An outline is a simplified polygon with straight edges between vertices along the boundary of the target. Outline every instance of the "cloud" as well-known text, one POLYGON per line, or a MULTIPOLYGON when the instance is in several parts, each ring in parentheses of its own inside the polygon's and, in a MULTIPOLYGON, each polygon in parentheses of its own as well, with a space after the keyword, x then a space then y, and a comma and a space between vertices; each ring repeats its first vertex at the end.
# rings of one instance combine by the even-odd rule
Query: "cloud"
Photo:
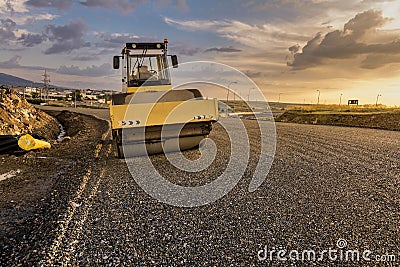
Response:
POLYGON ((377 29, 377 28, 381 27, 392 19, 382 17, 382 11, 376 10, 369 10, 362 13, 357 14, 357 15, 344 25, 343 35, 351 36, 348 38, 354 41, 361 37, 363 37, 368 31, 377 29))
POLYGON ((383 67, 388 64, 395 63, 400 63, 400 54, 398 55, 383 55, 379 54, 381 55, 368 55, 361 63, 361 67, 365 69, 374 69, 378 68, 383 67))
POLYGON ((128 33, 118 33, 98 32, 94 32, 95 36, 101 39, 101 42, 96 43, 97 48, 98 47, 105 48, 122 48, 122 47, 125 43, 137 41, 144 38, 142 38, 136 35, 128 33))
POLYGON ((22 12, 26 12, 28 11, 25 5, 24 1, 23 1, 4 0, 0 1, 0 14, 3 13, 10 13, 12 14, 22 12))
POLYGON ((73 50, 79 49, 85 47, 90 47, 90 43, 86 42, 74 42, 74 40, 68 40, 64 42, 59 42, 54 44, 49 48, 44 51, 44 52, 46 55, 63 53, 68 53, 72 51, 73 50))
POLYGON ((297 45, 294 45, 290 47, 289 46, 289 51, 293 53, 297 53, 300 49, 301 48, 300 45, 296 44, 297 45))
POLYGON ((73 1, 71 0, 29 0, 25 2, 25 5, 38 8, 54 8, 60 10, 68 9, 71 5, 73 1))
POLYGON ((267 1, 255 1, 247 8, 251 8, 255 16, 263 16, 269 18, 271 18, 276 21, 283 21, 303 24, 304 23, 317 23, 317 25, 329 21, 334 25, 338 22, 342 23, 344 19, 356 12, 370 8, 378 4, 364 3, 360 0, 348 0, 344 1, 324 0, 269 0, 267 1))
POLYGON ((64 65, 59 67, 57 71, 56 72, 60 74, 72 75, 77 76, 81 76, 98 77, 105 76, 109 75, 113 73, 113 70, 111 64, 107 63, 103 63, 105 64, 98 66, 93 65, 89 67, 83 68, 81 69, 80 67, 76 66, 73 65, 68 67, 64 65))
POLYGON ((58 26, 50 24, 46 28, 46 32, 48 35, 49 40, 55 42, 53 45, 44 52, 45 54, 68 53, 74 50, 90 46, 90 43, 86 42, 83 38, 84 34, 88 27, 82 20, 78 20, 75 22, 70 22, 66 25, 62 26, 58 26))
MULTIPOLYGON (((388 33, 386 33, 380 28, 387 23, 390 19, 382 17, 382 12, 377 10, 369 10, 358 14, 344 25, 343 30, 337 30, 327 33, 324 37, 320 32, 304 46, 301 51, 294 51, 293 46, 289 49, 293 54, 292 60, 286 64, 296 69, 302 69, 326 63, 330 59, 352 59, 365 54, 367 58, 361 66, 364 68, 376 68, 385 63, 381 60, 381 64, 372 64, 371 59, 376 59, 378 55, 382 55, 392 56, 400 54, 400 42, 398 39, 398 34, 392 34, 392 41, 384 43, 376 43, 380 36, 387 39, 388 33), (369 42, 369 40, 374 40, 374 42, 369 42)), ((385 62, 399 62, 393 58, 393 60, 386 59, 385 62)))
POLYGON ((123 13, 129 13, 136 9, 139 6, 143 4, 154 2, 156 6, 161 7, 167 6, 170 2, 174 6, 185 12, 189 11, 189 8, 185 0, 172 0, 172 2, 169 0, 159 0, 155 1, 143 0, 116 0, 112 1, 106 0, 80 0, 79 3, 80 4, 87 7, 94 8, 115 9, 119 9, 123 13))
POLYGON ((20 67, 20 65, 19 61, 21 58, 21 56, 16 55, 11 58, 11 59, 1 62, 0 63, 0 68, 16 68, 20 67))
POLYGON ((233 53, 236 52, 240 52, 243 50, 235 48, 231 46, 228 47, 218 47, 220 48, 216 47, 210 48, 205 50, 204 52, 229 52, 233 53))
POLYGON ((120 9, 123 13, 129 13, 139 6, 140 5, 147 2, 147 0, 138 0, 134 1, 124 0, 116 0, 112 1, 106 0, 82 0, 78 2, 84 6, 94 8, 100 8, 111 9, 116 8, 120 9))
POLYGON ((8 45, 13 44, 14 40, 20 43, 26 47, 32 47, 45 41, 48 38, 43 34, 38 34, 30 33, 23 29, 17 29, 17 23, 10 19, 0 19, 0 39, 1 43, 8 45))
POLYGON ((78 55, 73 57, 72 60, 79 61, 91 61, 99 59, 98 55, 90 55, 84 54, 86 55, 78 55))
POLYGON ((129 13, 136 9, 139 6, 143 4, 155 2, 155 5, 159 7, 164 7, 170 4, 176 7, 185 12, 189 11, 189 8, 185 0, 157 0, 153 1, 147 0, 116 0, 112 1, 108 0, 26 0, 0 0, 0 13, 19 13, 30 12, 32 8, 50 8, 55 9, 60 11, 70 9, 73 3, 76 3, 82 6, 90 8, 118 9, 123 13, 129 13))
MULTIPOLYGON (((2 14, 3 20, 7 18, 11 19, 19 25, 32 25, 38 21, 45 20, 52 20, 58 16, 48 13, 41 13, 34 10, 27 3, 30 1, 20 0, 0 0, 0 14, 2 14)), ((52 2, 50 1, 42 1, 45 2, 52 2)))
POLYGON ((235 20, 195 20, 187 21, 177 20, 166 17, 164 17, 164 21, 169 25, 190 31, 205 31, 214 32, 225 38, 247 46, 265 49, 267 44, 271 45, 280 46, 285 45, 289 42, 298 41, 305 41, 310 37, 307 35, 300 34, 301 31, 297 25, 283 25, 279 27, 271 24, 253 25, 248 24, 235 20))
POLYGON ((16 37, 14 32, 16 29, 17 24, 12 20, 10 19, 0 19, 0 42, 3 43, 9 43, 9 41, 15 40, 16 37))
POLYGON ((189 56, 193 56, 198 53, 202 50, 198 47, 194 45, 189 42, 184 42, 186 43, 180 42, 175 42, 175 41, 169 45, 168 48, 170 54, 182 55, 189 56))
POLYGON ((46 40, 47 38, 44 34, 40 34, 24 33, 17 39, 26 47, 32 47, 36 45, 40 44, 46 40))
POLYGON ((368 4, 380 2, 393 2, 397 0, 363 0, 362 3, 368 4))
POLYGON ((52 20, 58 17, 59 16, 48 13, 41 13, 43 14, 32 15, 28 15, 30 16, 25 15, 20 18, 15 20, 18 24, 34 25, 37 21, 48 20, 52 20))
POLYGON ((179 49, 179 55, 193 56, 199 52, 200 52, 200 48, 194 47, 184 47, 186 48, 179 49))
POLYGON ((125 33, 102 33, 100 36, 106 41, 112 43, 119 43, 119 44, 128 42, 139 38, 139 36, 133 34, 125 33))
MULTIPOLYGON (((23 58, 21 56, 17 55, 15 55, 8 60, 0 62, 0 68, 7 69, 15 69, 34 70, 44 70, 45 68, 46 67, 38 66, 28 66, 22 65, 18 62, 23 58)), ((53 69, 46 66, 47 70, 53 70, 53 69)))
POLYGON ((12 1, 10 0, 5 0, 4 2, 6 10, 10 12, 14 12, 14 8, 12 4, 12 1))

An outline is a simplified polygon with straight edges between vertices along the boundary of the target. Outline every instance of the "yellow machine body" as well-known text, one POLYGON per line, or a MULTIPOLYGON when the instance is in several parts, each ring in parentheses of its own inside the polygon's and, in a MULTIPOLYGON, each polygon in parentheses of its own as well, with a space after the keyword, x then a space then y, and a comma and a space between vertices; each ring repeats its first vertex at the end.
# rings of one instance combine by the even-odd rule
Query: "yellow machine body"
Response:
POLYGON ((147 126, 151 126, 186 123, 197 122, 213 122, 218 120, 218 104, 216 99, 203 100, 192 100, 168 102, 146 103, 115 105, 111 105, 110 110, 110 115, 112 123, 112 129, 133 128, 147 126))
MULTIPOLYGON (((212 128, 212 124, 218 120, 218 99, 205 99, 198 89, 192 89, 172 90, 167 55, 167 42, 163 43, 127 43, 122 52, 122 57, 124 64, 122 76, 123 86, 123 93, 113 95, 110 107, 110 114, 113 138, 116 147, 118 158, 170 152, 180 150, 190 149, 198 146, 201 141, 208 136, 212 128)), ((114 68, 119 68, 119 59, 114 56, 114 68)), ((177 67, 177 61, 176 56, 172 56, 173 67, 177 67)))

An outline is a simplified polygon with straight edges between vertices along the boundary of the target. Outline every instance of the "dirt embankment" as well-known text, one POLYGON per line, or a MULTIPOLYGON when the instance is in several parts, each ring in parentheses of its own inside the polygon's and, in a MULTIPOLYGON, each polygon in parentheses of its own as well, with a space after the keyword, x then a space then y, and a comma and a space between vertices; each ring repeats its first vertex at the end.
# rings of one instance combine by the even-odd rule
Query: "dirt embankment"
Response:
POLYGON ((0 135, 20 135, 28 133, 35 133, 45 137, 50 140, 56 138, 59 133, 59 126, 57 120, 30 104, 12 89, 7 89, 5 90, 1 90, 0 97, 0 135))
POLYGON ((400 113, 393 112, 377 113, 366 113, 364 114, 360 113, 354 114, 356 113, 337 113, 333 114, 329 113, 306 113, 295 111, 287 111, 275 120, 279 122, 300 123, 305 124, 328 125, 340 126, 359 127, 390 130, 400 131, 400 113))

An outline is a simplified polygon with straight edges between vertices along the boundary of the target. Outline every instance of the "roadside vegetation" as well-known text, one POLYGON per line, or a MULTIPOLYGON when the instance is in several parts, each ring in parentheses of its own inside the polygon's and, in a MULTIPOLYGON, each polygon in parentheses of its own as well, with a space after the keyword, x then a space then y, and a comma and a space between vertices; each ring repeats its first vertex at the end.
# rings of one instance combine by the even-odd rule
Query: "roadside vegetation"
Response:
POLYGON ((382 105, 362 105, 358 106, 320 105, 311 105, 307 106, 296 106, 286 107, 284 113, 276 117, 276 121, 281 122, 285 122, 307 124, 330 125, 338 126, 359 127, 390 130, 400 131, 400 107, 389 107, 382 105))
POLYGON ((395 106, 389 107, 385 105, 327 105, 315 105, 299 106, 296 105, 292 106, 286 106, 285 111, 295 112, 308 113, 348 113, 388 113, 392 112, 396 113, 400 113, 400 107, 395 106))

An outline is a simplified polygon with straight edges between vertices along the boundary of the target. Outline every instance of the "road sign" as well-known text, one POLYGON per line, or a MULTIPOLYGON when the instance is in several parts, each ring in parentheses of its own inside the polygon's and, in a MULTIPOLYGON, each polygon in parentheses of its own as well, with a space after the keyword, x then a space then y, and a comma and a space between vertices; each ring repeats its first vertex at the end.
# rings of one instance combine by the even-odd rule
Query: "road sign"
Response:
POLYGON ((348 100, 348 105, 358 105, 359 104, 359 100, 348 100))

